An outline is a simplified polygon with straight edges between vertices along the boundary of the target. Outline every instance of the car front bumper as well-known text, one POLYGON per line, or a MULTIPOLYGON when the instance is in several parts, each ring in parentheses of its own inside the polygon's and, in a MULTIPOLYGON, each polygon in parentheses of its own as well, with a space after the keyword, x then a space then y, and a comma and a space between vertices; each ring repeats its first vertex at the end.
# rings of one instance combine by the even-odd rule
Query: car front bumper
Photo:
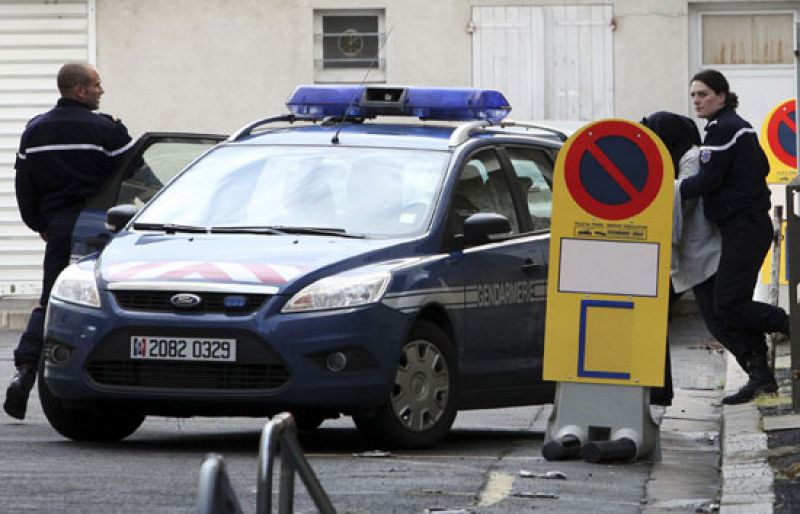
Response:
POLYGON ((224 414, 260 415, 291 408, 304 408, 343 412, 374 408, 385 402, 393 382, 400 351, 411 324, 410 316, 379 303, 346 310, 280 314, 276 296, 251 315, 235 316, 221 313, 183 314, 122 310, 109 293, 105 293, 103 309, 93 309, 52 299, 49 305, 45 341, 44 379, 54 395, 65 401, 83 403, 112 401, 135 404, 141 412, 165 415, 224 414), (226 338, 238 341, 236 363, 131 359, 130 340, 133 335, 184 338, 226 338), (329 356, 338 352, 346 357, 347 364, 339 371, 332 371, 327 364, 329 356), (53 357, 56 344, 68 347, 69 358, 58 362, 53 357))

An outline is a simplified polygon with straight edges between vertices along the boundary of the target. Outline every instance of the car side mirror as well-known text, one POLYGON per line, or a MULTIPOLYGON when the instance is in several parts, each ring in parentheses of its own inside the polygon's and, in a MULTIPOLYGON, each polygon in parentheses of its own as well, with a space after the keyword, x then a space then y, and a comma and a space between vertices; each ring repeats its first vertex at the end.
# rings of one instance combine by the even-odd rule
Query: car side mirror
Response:
POLYGON ((107 210, 105 225, 106 229, 114 233, 119 232, 133 217, 138 211, 138 207, 132 204, 123 204, 114 206, 107 210))
POLYGON ((465 246, 470 246, 487 243, 501 236, 508 235, 511 231, 510 221, 504 216, 496 213, 489 213, 481 212, 469 216, 464 222, 464 236, 463 240, 465 246))

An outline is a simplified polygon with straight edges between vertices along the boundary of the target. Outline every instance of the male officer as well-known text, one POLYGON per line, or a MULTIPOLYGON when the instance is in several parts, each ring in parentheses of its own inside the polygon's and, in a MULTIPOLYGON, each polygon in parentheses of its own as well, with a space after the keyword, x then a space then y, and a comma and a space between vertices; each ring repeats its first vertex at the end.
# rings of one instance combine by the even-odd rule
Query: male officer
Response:
POLYGON ((34 384, 43 343, 45 309, 54 281, 70 260, 72 230, 86 200, 97 192, 124 154, 133 144, 125 126, 113 117, 95 112, 104 91, 98 71, 89 64, 69 63, 62 66, 57 75, 57 84, 61 97, 53 109, 30 120, 22 135, 16 161, 16 196, 22 219, 27 226, 38 233, 46 243, 41 297, 14 353, 16 373, 7 389, 3 407, 7 414, 18 419, 24 419, 29 394, 34 384))

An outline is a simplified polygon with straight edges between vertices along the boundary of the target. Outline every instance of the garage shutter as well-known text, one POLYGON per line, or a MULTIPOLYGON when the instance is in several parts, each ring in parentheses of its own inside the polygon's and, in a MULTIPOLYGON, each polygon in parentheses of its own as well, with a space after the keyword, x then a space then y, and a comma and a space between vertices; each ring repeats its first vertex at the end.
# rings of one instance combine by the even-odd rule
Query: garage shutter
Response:
POLYGON ((65 61, 93 61, 93 1, 0 1, 0 242, 0 295, 38 294, 41 284, 41 264, 44 246, 41 240, 21 222, 17 209, 14 188, 14 160, 21 133, 27 120, 53 106, 58 97, 55 81, 57 70, 65 61))

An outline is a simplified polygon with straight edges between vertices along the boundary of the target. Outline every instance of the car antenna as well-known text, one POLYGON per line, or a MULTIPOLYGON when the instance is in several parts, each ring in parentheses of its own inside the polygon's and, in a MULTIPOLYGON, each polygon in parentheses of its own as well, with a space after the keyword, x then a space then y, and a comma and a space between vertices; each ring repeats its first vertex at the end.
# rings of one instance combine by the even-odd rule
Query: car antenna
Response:
MULTIPOLYGON (((376 56, 371 62, 359 86, 362 87, 365 85, 368 76, 375 65, 379 60, 382 51, 391 34, 393 27, 392 25, 387 32, 384 40, 380 46, 376 56)), ((354 105, 356 98, 354 97, 351 101, 339 122, 335 133, 331 140, 331 144, 339 144, 339 135, 347 116, 347 114, 354 105)))

